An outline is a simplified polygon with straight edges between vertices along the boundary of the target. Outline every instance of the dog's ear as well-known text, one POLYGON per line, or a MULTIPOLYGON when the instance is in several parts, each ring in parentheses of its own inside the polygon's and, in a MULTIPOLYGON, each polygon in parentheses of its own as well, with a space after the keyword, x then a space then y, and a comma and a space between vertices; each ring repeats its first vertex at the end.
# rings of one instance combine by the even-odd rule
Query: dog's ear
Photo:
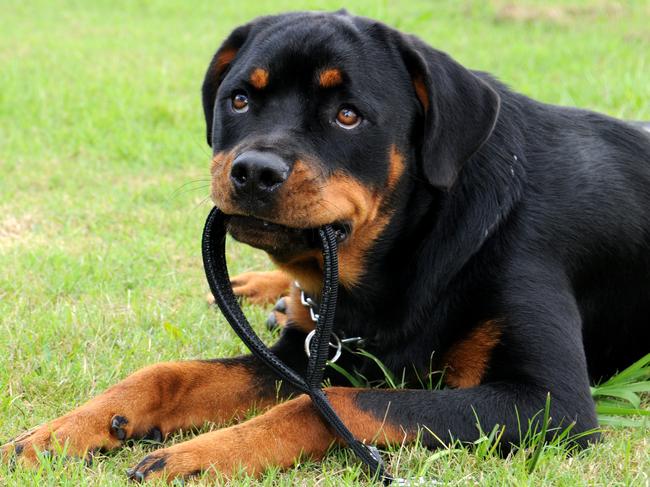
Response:
POLYGON ((456 62, 448 55, 430 47, 415 37, 400 34, 399 43, 402 56, 412 79, 414 90, 424 113, 424 130, 421 143, 421 157, 424 173, 430 184, 437 188, 448 189, 453 185, 465 161, 478 151, 491 134, 496 124, 500 108, 500 98, 496 91, 485 82, 456 62))
POLYGON ((252 24, 246 24, 235 29, 223 43, 214 55, 210 63, 206 72, 202 87, 202 100, 206 126, 207 143, 212 147, 212 139, 214 112, 214 105, 218 88, 236 57, 238 52, 246 41, 252 28, 252 24))

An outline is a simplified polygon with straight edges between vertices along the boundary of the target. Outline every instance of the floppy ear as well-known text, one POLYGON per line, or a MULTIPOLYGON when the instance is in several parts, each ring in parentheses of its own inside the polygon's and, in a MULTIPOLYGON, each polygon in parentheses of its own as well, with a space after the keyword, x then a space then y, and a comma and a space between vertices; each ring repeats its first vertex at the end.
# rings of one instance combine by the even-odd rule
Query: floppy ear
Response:
POLYGON ((500 108, 500 98, 496 91, 485 82, 456 62, 449 56, 428 46, 415 37, 402 35, 401 42, 402 55, 411 76, 416 95, 421 103, 424 114, 424 132, 422 142, 422 161, 424 173, 429 183, 435 187, 447 189, 453 185, 465 161, 478 151, 491 134, 496 124, 500 108))
POLYGON ((202 88, 202 101, 206 124, 206 133, 208 145, 212 146, 212 139, 214 112, 214 105, 218 88, 235 58, 239 50, 247 39, 253 24, 246 24, 235 29, 216 52, 211 61, 206 72, 202 88))

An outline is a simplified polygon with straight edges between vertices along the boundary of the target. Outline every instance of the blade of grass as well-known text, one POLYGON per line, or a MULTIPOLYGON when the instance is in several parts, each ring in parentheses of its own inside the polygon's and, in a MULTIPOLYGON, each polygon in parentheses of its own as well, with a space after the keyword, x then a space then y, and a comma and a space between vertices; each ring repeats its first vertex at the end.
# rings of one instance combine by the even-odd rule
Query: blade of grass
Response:
POLYGON ((547 433, 550 413, 550 406, 551 398, 550 393, 547 394, 541 431, 540 432, 538 441, 535 449, 533 455, 529 461, 527 470, 529 475, 533 472, 539 460, 543 448, 545 443, 546 433, 547 433))

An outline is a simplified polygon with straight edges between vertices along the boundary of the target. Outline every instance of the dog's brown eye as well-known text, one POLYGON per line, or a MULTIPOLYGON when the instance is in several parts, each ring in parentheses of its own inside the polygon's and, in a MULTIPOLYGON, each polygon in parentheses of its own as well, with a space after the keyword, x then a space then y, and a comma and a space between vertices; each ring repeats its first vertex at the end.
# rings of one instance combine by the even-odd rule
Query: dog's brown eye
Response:
POLYGON ((238 113, 245 113, 248 109, 248 98, 246 94, 241 92, 237 92, 232 95, 231 102, 233 110, 238 113))
POLYGON ((350 107, 344 107, 339 110, 336 119, 336 121, 339 126, 346 129, 351 129, 357 127, 361 121, 361 117, 350 107))

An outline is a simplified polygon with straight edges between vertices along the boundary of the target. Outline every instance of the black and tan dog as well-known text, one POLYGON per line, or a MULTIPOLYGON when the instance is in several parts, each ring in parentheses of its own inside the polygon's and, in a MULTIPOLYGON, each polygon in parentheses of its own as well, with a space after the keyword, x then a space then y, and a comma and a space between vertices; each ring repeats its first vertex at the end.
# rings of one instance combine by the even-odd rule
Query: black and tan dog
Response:
MULTIPOLYGON (((275 314, 287 322, 273 350, 296 370, 304 369, 303 341, 313 324, 292 280, 317 300, 322 269, 313 229, 333 223, 339 234, 341 286, 335 326, 338 335, 364 337, 365 347, 412 387, 404 390, 328 388, 327 393, 336 411, 357 437, 380 444, 413 440, 420 432, 426 445, 478 439, 477 417, 484 431, 504 424, 503 447, 520 442, 520 427, 541 410, 550 391, 552 424, 580 434, 598 426, 588 384, 621 368, 650 350, 650 137, 630 125, 592 112, 547 105, 516 94, 486 74, 465 69, 447 55, 375 21, 342 13, 299 13, 260 18, 235 30, 217 52, 208 68, 202 91, 209 144, 213 147, 212 194, 215 205, 232 216, 230 231, 236 239, 267 251, 280 270, 270 274, 249 274, 233 279, 239 294, 262 301, 291 293, 275 314), (444 390, 423 388, 432 370, 444 370, 444 390)), ((255 418, 149 454, 129 473, 133 479, 186 476, 212 468, 228 475, 240 468, 257 475, 270 465, 289 467, 302 455, 320 458, 336 439, 305 396, 293 396, 290 387, 276 388, 276 378, 252 357, 160 364, 141 370, 74 411, 26 433, 4 448, 27 463, 36 461, 35 449, 48 450, 54 441, 68 442, 70 455, 117 448, 128 438, 163 437, 179 429, 241 417, 253 406, 269 410, 255 418)), ((382 378, 377 365, 349 352, 339 362, 344 369, 356 369, 371 380, 382 378)), ((332 372, 331 384, 345 385, 345 380, 332 372)))

